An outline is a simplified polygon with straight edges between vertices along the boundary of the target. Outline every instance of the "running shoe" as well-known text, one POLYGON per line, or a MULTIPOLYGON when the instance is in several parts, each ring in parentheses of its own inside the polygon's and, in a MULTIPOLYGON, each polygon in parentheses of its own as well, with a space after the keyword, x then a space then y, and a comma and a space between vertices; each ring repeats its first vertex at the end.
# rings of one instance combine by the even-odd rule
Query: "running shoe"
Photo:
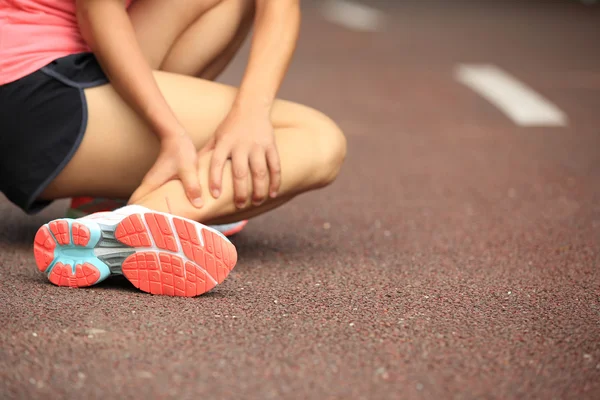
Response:
POLYGON ((98 283, 113 275, 123 275, 136 287, 145 292, 160 295, 193 297, 209 291, 226 278, 237 262, 237 253, 233 244, 220 232, 194 221, 164 213, 153 211, 141 206, 131 205, 113 211, 95 213, 79 219, 57 219, 42 226, 37 232, 34 242, 34 256, 39 270, 47 275, 48 279, 55 285, 73 287, 87 287, 98 283))
MULTIPOLYGON (((67 210, 66 217, 74 219, 83 217, 97 212, 110 211, 126 206, 127 204, 126 200, 121 200, 105 198, 81 197, 76 197, 71 199, 71 203, 69 209, 67 210)), ((242 231, 249 221, 246 220, 228 224, 216 225, 211 225, 210 228, 214 229, 229 237, 234 235, 242 231)))

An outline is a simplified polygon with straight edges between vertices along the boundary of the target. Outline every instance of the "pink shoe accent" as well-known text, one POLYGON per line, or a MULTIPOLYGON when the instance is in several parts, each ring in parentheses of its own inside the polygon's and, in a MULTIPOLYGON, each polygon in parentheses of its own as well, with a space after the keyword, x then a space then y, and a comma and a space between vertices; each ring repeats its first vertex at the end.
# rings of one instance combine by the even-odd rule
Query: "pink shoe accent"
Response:
POLYGON ((58 244, 61 245, 66 245, 70 243, 70 237, 69 226, 67 222, 63 220, 59 220, 57 221, 52 221, 49 225, 51 231, 54 235, 58 244))
POLYGON ((81 265, 77 265, 75 274, 73 274, 71 265, 57 262, 54 266, 48 278, 54 284, 58 286, 79 287, 85 287, 90 286, 97 282, 100 277, 100 273, 96 267, 88 263, 81 265))
POLYGON ((56 243, 47 227, 45 226, 38 230, 34 240, 34 256, 39 270, 43 272, 49 267, 54 259, 54 250, 56 246, 56 243))

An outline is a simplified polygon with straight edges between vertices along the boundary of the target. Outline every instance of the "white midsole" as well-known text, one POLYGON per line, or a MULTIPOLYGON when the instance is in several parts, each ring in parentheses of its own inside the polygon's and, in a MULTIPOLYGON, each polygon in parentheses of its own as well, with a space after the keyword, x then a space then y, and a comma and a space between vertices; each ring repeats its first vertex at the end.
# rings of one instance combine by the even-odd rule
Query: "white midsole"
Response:
MULTIPOLYGON (((129 216, 133 215, 158 214, 167 218, 172 229, 174 230, 173 215, 151 210, 141 206, 134 205, 121 208, 111 212, 107 212, 95 213, 80 219, 96 223, 103 228, 107 228, 111 230, 113 234, 119 223, 129 216)), ((94 255, 99 258, 113 255, 117 256, 125 251, 134 251, 135 253, 150 252, 158 253, 157 252, 175 255, 182 258, 186 261, 193 262, 214 284, 218 283, 205 269, 194 260, 189 259, 182 251, 175 252, 170 250, 157 247, 150 229, 145 218, 141 218, 150 239, 152 243, 152 247, 130 247, 124 244, 118 247, 96 247, 94 250, 94 255)), ((221 232, 198 222, 182 217, 176 217, 193 224, 196 231, 196 235, 202 247, 205 247, 202 231, 203 228, 214 233, 223 238, 229 243, 232 243, 221 232)), ((173 235, 181 250, 183 247, 178 235, 173 235)))

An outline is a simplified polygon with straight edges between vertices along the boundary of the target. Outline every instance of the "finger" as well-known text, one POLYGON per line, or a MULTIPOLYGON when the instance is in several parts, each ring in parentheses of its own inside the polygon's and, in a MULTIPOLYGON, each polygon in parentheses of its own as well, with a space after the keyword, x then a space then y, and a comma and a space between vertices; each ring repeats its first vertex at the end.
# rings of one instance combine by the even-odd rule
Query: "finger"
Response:
POLYGON ((179 177, 184 187, 187 196, 190 201, 195 207, 199 208, 203 206, 202 194, 197 165, 197 159, 194 157, 193 161, 186 163, 180 167, 179 173, 179 177))
POLYGON ((130 198, 130 202, 132 203, 144 197, 150 193, 154 191, 163 184, 173 177, 168 175, 163 169, 159 167, 155 164, 146 174, 143 179, 140 185, 134 192, 130 198))
POLYGON ((269 192, 269 174, 265 153, 262 149, 257 149, 252 151, 249 157, 249 162, 252 178, 252 203, 255 205, 261 205, 267 197, 269 192))
POLYGON ((270 187, 269 191, 272 198, 276 197, 279 191, 281 183, 281 169, 280 158, 275 144, 267 149, 266 154, 266 159, 270 176, 270 187))
POLYGON ((130 197, 128 201, 128 205, 131 204, 136 204, 139 200, 145 196, 144 192, 140 189, 144 189, 141 186, 137 188, 130 197))
POLYGON ((248 200, 248 174, 249 170, 248 157, 248 152, 238 151, 232 154, 232 171, 234 190, 234 202, 237 208, 244 208, 248 200))
POLYGON ((212 196, 216 199, 220 196, 221 192, 221 188, 223 172, 224 166, 230 153, 229 146, 228 148, 226 144, 216 145, 212 156, 209 169, 209 185, 212 196))
POLYGON ((199 150, 198 155, 198 156, 202 156, 209 153, 210 151, 214 150, 216 141, 215 140, 214 136, 199 150))

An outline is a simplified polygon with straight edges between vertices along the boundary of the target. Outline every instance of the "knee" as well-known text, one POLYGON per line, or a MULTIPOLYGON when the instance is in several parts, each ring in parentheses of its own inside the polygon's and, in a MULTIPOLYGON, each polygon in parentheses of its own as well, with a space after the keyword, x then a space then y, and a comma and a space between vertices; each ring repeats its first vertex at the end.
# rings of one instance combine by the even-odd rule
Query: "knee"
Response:
MULTIPOLYGON (((205 0, 196 2, 193 4, 197 7, 196 14, 203 16, 205 12, 221 5, 228 4, 227 6, 231 13, 235 14, 235 18, 241 21, 241 23, 251 23, 253 20, 255 12, 255 0, 205 0)), ((186 12, 190 12, 190 9, 181 8, 186 12)))
POLYGON ((244 26, 248 25, 252 25, 254 18, 256 10, 256 0, 218 0, 218 3, 230 3, 231 6, 230 10, 235 10, 234 14, 236 19, 240 21, 240 25, 244 26))
POLYGON ((315 111, 314 116, 309 124, 310 129, 315 136, 316 145, 314 150, 317 155, 317 160, 314 171, 315 183, 316 187, 323 187, 329 185, 337 178, 346 157, 347 147, 347 142, 345 136, 339 126, 330 118, 321 112, 315 111))

